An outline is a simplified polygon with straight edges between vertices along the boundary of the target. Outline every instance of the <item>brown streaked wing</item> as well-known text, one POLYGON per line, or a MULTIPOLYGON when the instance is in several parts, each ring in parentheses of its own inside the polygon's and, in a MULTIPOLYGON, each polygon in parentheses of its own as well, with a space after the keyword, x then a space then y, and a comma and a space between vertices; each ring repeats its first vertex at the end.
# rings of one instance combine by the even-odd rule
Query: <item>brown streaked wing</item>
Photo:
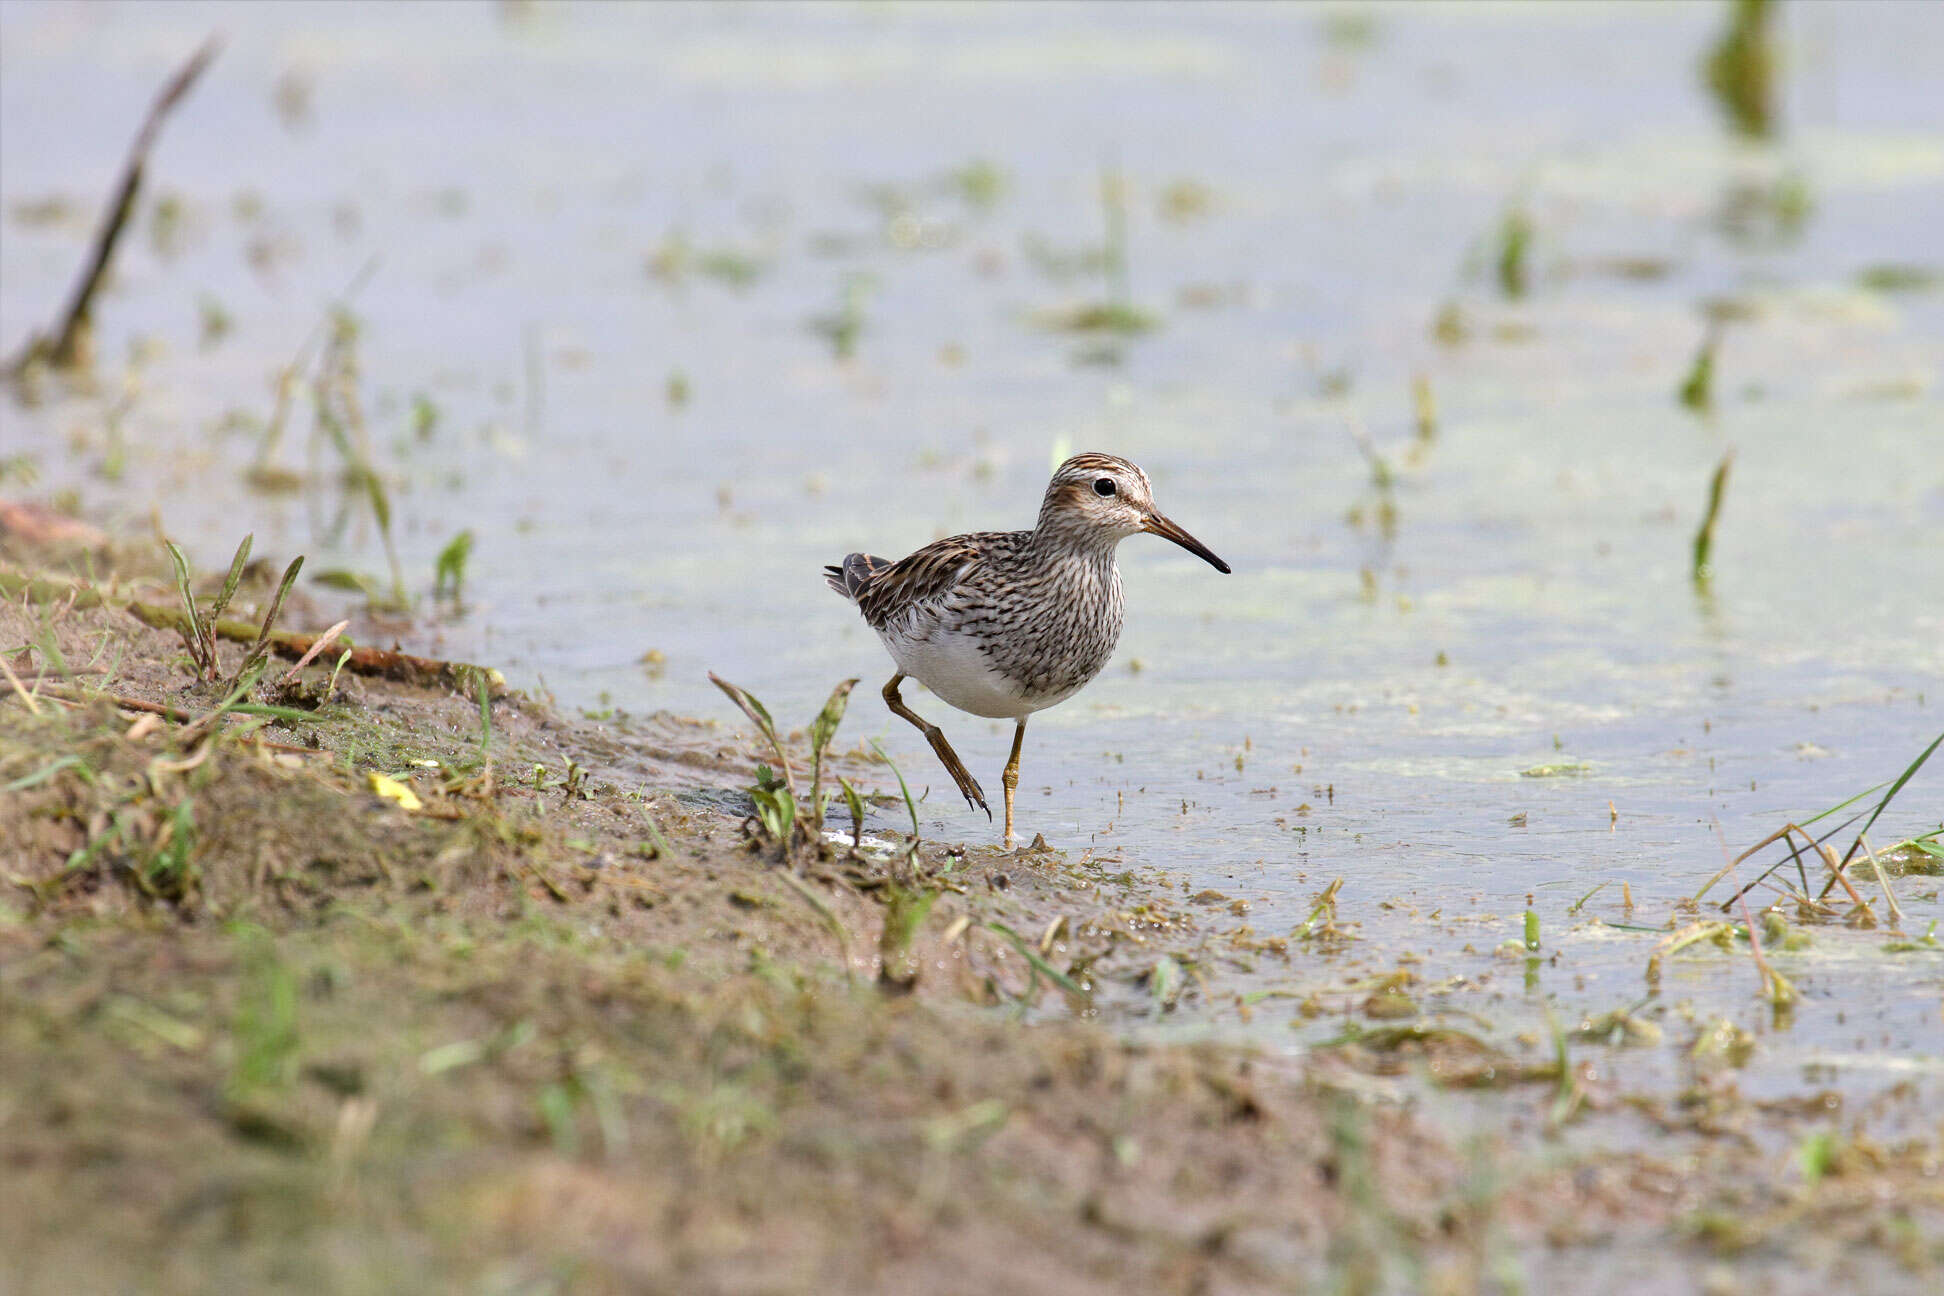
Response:
POLYGON ((878 628, 904 610, 939 599, 961 580, 966 566, 983 558, 1005 533, 976 533, 946 538, 925 546, 873 574, 856 599, 867 622, 878 628))

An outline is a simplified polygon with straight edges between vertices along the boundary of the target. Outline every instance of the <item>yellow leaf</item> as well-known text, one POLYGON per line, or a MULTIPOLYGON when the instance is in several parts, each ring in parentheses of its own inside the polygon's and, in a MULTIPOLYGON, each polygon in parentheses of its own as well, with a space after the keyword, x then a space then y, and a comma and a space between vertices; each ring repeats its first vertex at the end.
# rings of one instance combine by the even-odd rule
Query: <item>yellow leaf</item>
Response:
POLYGON ((371 790, 380 797, 393 801, 406 811, 417 811, 423 808, 423 803, 410 787, 399 781, 375 771, 368 771, 367 776, 371 790))

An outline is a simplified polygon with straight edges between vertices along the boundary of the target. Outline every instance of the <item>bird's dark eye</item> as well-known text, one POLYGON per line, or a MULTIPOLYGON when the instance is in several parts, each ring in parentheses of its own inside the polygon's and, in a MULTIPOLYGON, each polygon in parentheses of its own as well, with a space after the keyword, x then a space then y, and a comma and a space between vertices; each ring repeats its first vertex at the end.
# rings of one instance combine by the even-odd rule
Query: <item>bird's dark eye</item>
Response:
POLYGON ((1095 481, 1093 488, 1097 495, 1104 497, 1113 497, 1116 493, 1116 484, 1113 479, 1103 477, 1095 481))

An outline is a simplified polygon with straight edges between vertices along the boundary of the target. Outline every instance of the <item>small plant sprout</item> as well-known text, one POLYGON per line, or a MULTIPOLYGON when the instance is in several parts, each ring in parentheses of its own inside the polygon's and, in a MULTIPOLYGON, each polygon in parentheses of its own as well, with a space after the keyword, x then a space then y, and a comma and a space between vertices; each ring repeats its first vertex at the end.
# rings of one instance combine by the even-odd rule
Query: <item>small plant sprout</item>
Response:
POLYGON ((1146 974, 1145 978, 1150 997, 1157 1013, 1172 1011, 1176 1006, 1184 987, 1184 977, 1180 964, 1173 957, 1164 955, 1156 961, 1146 974))
POLYGON ((885 889, 886 906, 879 942, 880 971, 878 980, 880 987, 893 994, 909 993, 919 976, 919 965, 911 954, 911 946, 940 892, 933 890, 914 890, 892 882, 885 889))
POLYGON ((1706 586, 1714 574, 1711 558, 1715 530, 1734 454, 1731 449, 1719 462, 1711 478, 1704 516, 1694 538, 1692 548, 1691 579, 1698 586, 1706 586))
POLYGON ((1435 397, 1429 377, 1423 374, 1417 374, 1412 381, 1412 395, 1416 436, 1419 442, 1427 445, 1436 439, 1438 424, 1438 417, 1435 397))
POLYGON ((1757 140, 1773 134, 1776 57, 1770 27, 1774 7, 1769 0, 1734 0, 1728 24, 1703 63, 1703 80, 1736 133, 1757 140))
POLYGON ((1650 954, 1645 971, 1646 981, 1650 988, 1658 988, 1664 959, 1699 943, 1711 941, 1724 948, 1728 947, 1736 933, 1734 924, 1721 920, 1703 920, 1688 924, 1664 937, 1650 954))
POLYGON ((1568 908, 1567 912, 1569 917, 1578 914, 1587 902, 1596 894, 1610 884, 1610 880, 1600 882, 1585 893, 1568 908))
POLYGON ((351 659, 354 649, 347 647, 339 656, 333 668, 323 695, 328 698, 335 695, 338 678, 345 667, 351 659))
POLYGON ((863 823, 865 815, 863 800, 855 787, 846 779, 840 776, 838 780, 843 797, 852 817, 853 827, 853 850, 861 849, 863 823))
POLYGON ((981 214, 989 210, 1004 196, 1009 183, 1007 173, 996 164, 984 158, 976 158, 952 171, 946 178, 946 184, 967 207, 981 214))
MULTIPOLYGON (((999 921, 987 921, 984 927, 1004 938, 1027 963, 1033 979, 1022 999, 1022 1006, 1029 1001, 1037 989, 1038 978, 1043 976, 1069 997, 1073 1007, 1084 1012, 1092 1006, 1089 992, 1065 973, 1053 967, 1048 961, 1011 927, 999 921)), ((1178 963, 1175 967, 1178 979, 1179 969, 1178 963)))
POLYGON ((811 330, 823 336, 831 343, 834 359, 846 362, 853 356, 857 341, 866 326, 865 306, 871 292, 876 286, 875 278, 864 272, 850 272, 843 278, 839 306, 834 313, 814 317, 810 322, 811 330))
POLYGON ((467 565, 475 534, 469 529, 463 529, 442 548, 435 561, 435 576, 434 599, 449 595, 455 607, 461 604, 467 565))
POLYGON ((1548 1125, 1555 1129, 1571 1121, 1585 1106, 1586 1096, 1578 1075, 1570 1064, 1566 1036, 1553 1013, 1551 1005, 1547 1003, 1545 1010, 1547 1028, 1553 1044, 1556 1079, 1554 1098, 1548 1114, 1548 1125))
MULTIPOLYGON (((192 589, 187 562, 179 548, 172 542, 164 542, 172 564, 184 616, 175 626, 188 651, 197 679, 213 683, 222 677, 217 647, 218 623, 241 582, 253 542, 253 535, 246 535, 238 547, 218 595, 206 609, 199 607, 192 589)), ((266 660, 276 619, 305 559, 300 555, 289 564, 274 596, 265 613, 259 633, 229 683, 233 687, 247 675, 259 673, 266 660)))
POLYGON ((904 857, 912 869, 916 871, 920 836, 916 803, 900 770, 885 752, 880 744, 873 740, 872 746, 877 755, 891 769, 899 784, 901 795, 910 816, 911 834, 904 848, 904 857))
POLYGON ((1307 940, 1320 936, 1335 934, 1335 923, 1337 908, 1337 898, 1344 880, 1338 876, 1317 896, 1307 920, 1297 928, 1295 934, 1298 939, 1307 940))
POLYGON ((770 838, 788 847, 795 834, 797 805, 794 790, 775 774, 768 764, 758 763, 755 772, 755 782, 750 791, 756 819, 770 838))
POLYGON ((192 588, 188 564, 180 549, 173 542, 163 541, 173 566, 178 595, 183 607, 184 621, 176 626, 188 652, 197 678, 204 681, 216 681, 220 671, 215 641, 215 625, 238 588, 253 542, 253 533, 245 536, 237 549, 221 590, 207 610, 199 610, 192 588))
POLYGON ((812 775, 810 799, 814 828, 821 833, 825 807, 825 797, 822 789, 823 767, 826 752, 843 718, 850 692, 859 681, 855 677, 839 682, 812 723, 810 730, 812 750, 812 775))
MULTIPOLYGON (((491 690, 487 675, 482 671, 474 670, 473 673, 480 718, 480 758, 483 765, 489 765, 492 734, 491 690)), ((333 672, 333 684, 337 674, 333 672)), ((345 659, 340 659, 340 668, 345 659)))
POLYGON ((1705 415, 1712 411, 1715 359, 1719 341, 1719 332, 1711 328, 1697 351, 1688 374, 1677 393, 1682 405, 1695 413, 1705 415))
POLYGON ((391 576, 391 592, 381 605, 398 610, 409 606, 392 526, 393 516, 388 486, 373 462, 359 388, 361 369, 357 354, 360 326, 357 316, 340 304, 331 313, 326 347, 311 384, 314 423, 318 435, 335 450, 343 463, 342 484, 353 495, 362 495, 369 506, 385 552, 391 576))
MULTIPOLYGON (((778 844, 786 860, 805 847, 821 854, 827 850, 822 837, 824 805, 823 777, 828 748, 843 718, 849 694, 857 679, 839 682, 810 726, 811 752, 811 785, 809 798, 800 798, 788 754, 767 708, 753 695, 710 672, 709 679, 731 699, 756 726, 775 757, 775 768, 766 762, 757 766, 755 784, 749 789, 754 808, 753 821, 766 837, 778 844)), ((861 799, 843 783, 852 806, 853 818, 861 836, 861 799)))
POLYGON ((1498 233, 1498 251, 1496 259, 1496 275, 1502 293, 1507 299, 1518 300, 1526 296, 1530 281, 1529 262, 1534 229, 1530 216, 1522 208, 1512 208, 1502 219, 1498 233))
POLYGON ((794 788, 793 776, 787 755, 776 733, 774 723, 766 707, 752 695, 710 672, 709 679, 721 690, 752 720, 776 756, 783 773, 785 784, 794 788))
POLYGON ((430 397, 423 393, 418 393, 412 398, 410 422, 414 438, 420 442, 428 442, 433 439, 440 420, 440 410, 430 397))

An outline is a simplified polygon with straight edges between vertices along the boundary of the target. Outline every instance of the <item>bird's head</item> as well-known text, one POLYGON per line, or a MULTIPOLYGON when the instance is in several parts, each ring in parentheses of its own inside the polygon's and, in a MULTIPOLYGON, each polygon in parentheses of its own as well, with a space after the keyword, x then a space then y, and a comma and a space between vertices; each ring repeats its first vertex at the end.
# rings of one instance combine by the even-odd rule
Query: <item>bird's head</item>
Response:
POLYGON ((1155 509, 1148 477, 1137 465, 1120 457, 1099 453, 1083 453, 1069 458, 1056 471, 1048 487, 1040 515, 1040 527, 1083 536, 1103 537, 1114 543, 1141 531, 1160 535, 1197 555, 1225 574, 1232 569, 1185 530, 1155 509))

